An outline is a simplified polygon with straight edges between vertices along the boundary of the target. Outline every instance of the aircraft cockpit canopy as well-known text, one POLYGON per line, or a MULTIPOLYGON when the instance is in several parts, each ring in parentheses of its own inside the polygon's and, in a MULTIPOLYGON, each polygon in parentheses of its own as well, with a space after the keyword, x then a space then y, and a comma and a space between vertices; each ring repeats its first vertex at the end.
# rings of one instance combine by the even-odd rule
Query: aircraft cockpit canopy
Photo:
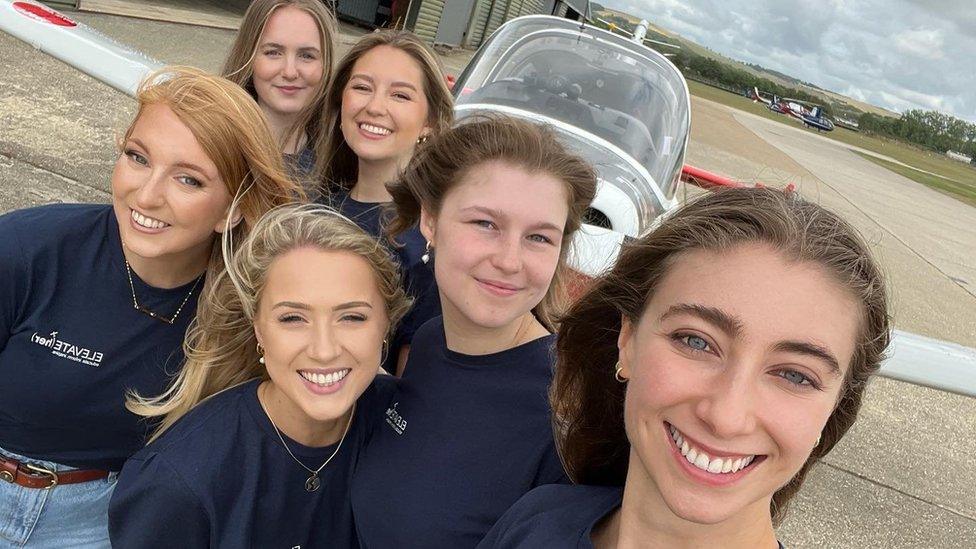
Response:
MULTIPOLYGON (((668 202, 673 199, 683 160, 690 128, 690 107, 687 86, 681 73, 660 53, 603 30, 565 19, 531 16, 509 21, 485 43, 454 86, 456 106, 460 116, 468 109, 502 111, 552 124, 559 132, 572 134, 569 140, 577 142, 577 149, 601 171, 601 179, 618 184, 651 186, 656 189, 631 189, 624 192, 657 195, 657 201, 668 202)), ((662 204, 644 204, 651 209, 663 208, 662 204)))

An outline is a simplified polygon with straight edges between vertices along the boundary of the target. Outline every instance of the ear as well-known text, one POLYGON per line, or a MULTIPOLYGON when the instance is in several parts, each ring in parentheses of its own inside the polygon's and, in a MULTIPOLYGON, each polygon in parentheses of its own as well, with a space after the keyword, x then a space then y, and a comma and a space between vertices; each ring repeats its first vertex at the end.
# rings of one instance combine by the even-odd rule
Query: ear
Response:
POLYGON ((617 342, 618 350, 618 359, 621 366, 621 376, 630 379, 630 372, 632 357, 632 346, 634 326, 630 319, 621 314, 621 327, 617 342))
POLYGON ((421 206, 421 212, 419 225, 419 229, 424 238, 429 242, 432 247, 435 246, 436 218, 429 213, 425 207, 421 206))
POLYGON ((253 328, 257 343, 263 345, 263 338, 260 327, 259 323, 255 317, 253 324, 253 328))
MULTIPOLYGON (((242 220, 243 214, 238 210, 232 219, 231 218, 230 229, 235 228, 242 220)), ((214 229, 216 232, 221 234, 225 232, 226 226, 226 214, 217 224, 214 229)))

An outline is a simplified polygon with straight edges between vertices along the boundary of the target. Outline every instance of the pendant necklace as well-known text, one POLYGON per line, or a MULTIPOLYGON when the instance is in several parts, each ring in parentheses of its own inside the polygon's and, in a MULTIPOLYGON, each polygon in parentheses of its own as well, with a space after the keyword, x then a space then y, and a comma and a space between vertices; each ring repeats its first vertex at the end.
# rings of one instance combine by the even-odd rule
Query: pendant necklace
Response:
POLYGON ((310 474, 305 483, 305 488, 307 492, 314 492, 318 490, 321 484, 318 474, 335 456, 338 452, 349 430, 355 411, 355 404, 350 412, 350 416, 342 436, 339 441, 334 451, 324 463, 314 470, 308 467, 293 454, 267 409, 264 410, 278 437, 284 447, 291 458, 310 474))
POLYGON ((177 309, 173 316, 169 318, 162 316, 146 307, 138 303, 134 287, 131 268, 127 260, 125 260, 125 265, 133 302, 133 308, 153 318, 172 326, 204 276, 205 273, 198 276, 190 290, 177 309))

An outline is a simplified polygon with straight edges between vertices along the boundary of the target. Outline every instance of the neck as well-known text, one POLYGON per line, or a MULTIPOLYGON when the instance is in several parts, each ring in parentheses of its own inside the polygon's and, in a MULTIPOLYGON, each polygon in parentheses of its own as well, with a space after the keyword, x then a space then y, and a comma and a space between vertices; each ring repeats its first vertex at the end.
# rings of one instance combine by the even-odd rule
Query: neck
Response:
POLYGON ((305 446, 312 447, 324 447, 338 442, 345 432, 352 410, 348 411, 337 419, 325 421, 317 420, 308 416, 270 380, 262 383, 258 389, 258 398, 265 412, 274 424, 283 435, 305 446))
POLYGON ((360 202, 372 203, 391 202, 392 197, 386 188, 386 183, 394 180, 399 173, 400 165, 396 159, 385 159, 381 161, 366 161, 361 158, 358 162, 358 175, 356 183, 350 190, 350 197, 360 202))
POLYGON ((468 355, 485 355, 505 351, 549 334, 545 327, 541 325, 529 311, 521 317, 509 324, 501 327, 486 327, 475 324, 450 305, 442 296, 445 337, 447 346, 451 351, 468 355))
POLYGON ((286 134, 297 120, 297 114, 285 114, 279 113, 268 108, 262 103, 261 107, 273 135, 281 147, 282 153, 287 154, 294 154, 302 146, 305 139, 304 135, 300 132, 290 135, 286 134))
POLYGON ((721 547, 731 549, 776 549, 778 545, 769 512, 769 499, 763 499, 748 506, 733 516, 715 524, 702 524, 685 519, 675 514, 661 497, 652 480, 645 473, 633 450, 621 507, 605 520, 593 534, 594 545, 600 549, 612 548, 621 549, 636 547, 671 548, 721 547))
POLYGON ((166 289, 176 288, 192 281, 203 274, 207 269, 212 253, 213 240, 202 245, 198 249, 189 251, 175 257, 170 255, 154 258, 145 258, 137 255, 128 250, 123 243, 123 254, 133 273, 146 284, 155 288, 166 289))

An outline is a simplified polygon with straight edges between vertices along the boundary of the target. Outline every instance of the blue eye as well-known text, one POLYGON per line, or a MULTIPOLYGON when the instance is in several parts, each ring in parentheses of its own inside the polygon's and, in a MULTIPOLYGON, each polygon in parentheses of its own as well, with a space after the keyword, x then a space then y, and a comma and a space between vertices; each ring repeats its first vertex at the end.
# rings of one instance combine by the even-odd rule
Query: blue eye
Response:
POLYGON ((703 338, 696 336, 691 335, 689 336, 685 336, 684 339, 685 343, 691 348, 697 351, 704 351, 708 349, 708 343, 703 338))
POLYGON ((545 244, 551 244, 553 243, 551 239, 543 235, 538 234, 534 234, 527 237, 534 242, 545 244))
POLYGON ((177 180, 184 184, 195 187, 201 187, 204 185, 200 181, 195 178, 188 176, 177 176, 177 180))
POLYGON ((779 373, 780 377, 795 385, 804 386, 814 386, 813 381, 807 376, 795 370, 786 370, 779 373))
POLYGON ((471 221, 471 223, 483 228, 487 229, 491 229, 495 228, 495 224, 488 220, 479 219, 471 221))
POLYGON ((130 149, 124 151, 124 154, 131 160, 141 165, 148 165, 148 161, 145 157, 138 153, 130 149))

